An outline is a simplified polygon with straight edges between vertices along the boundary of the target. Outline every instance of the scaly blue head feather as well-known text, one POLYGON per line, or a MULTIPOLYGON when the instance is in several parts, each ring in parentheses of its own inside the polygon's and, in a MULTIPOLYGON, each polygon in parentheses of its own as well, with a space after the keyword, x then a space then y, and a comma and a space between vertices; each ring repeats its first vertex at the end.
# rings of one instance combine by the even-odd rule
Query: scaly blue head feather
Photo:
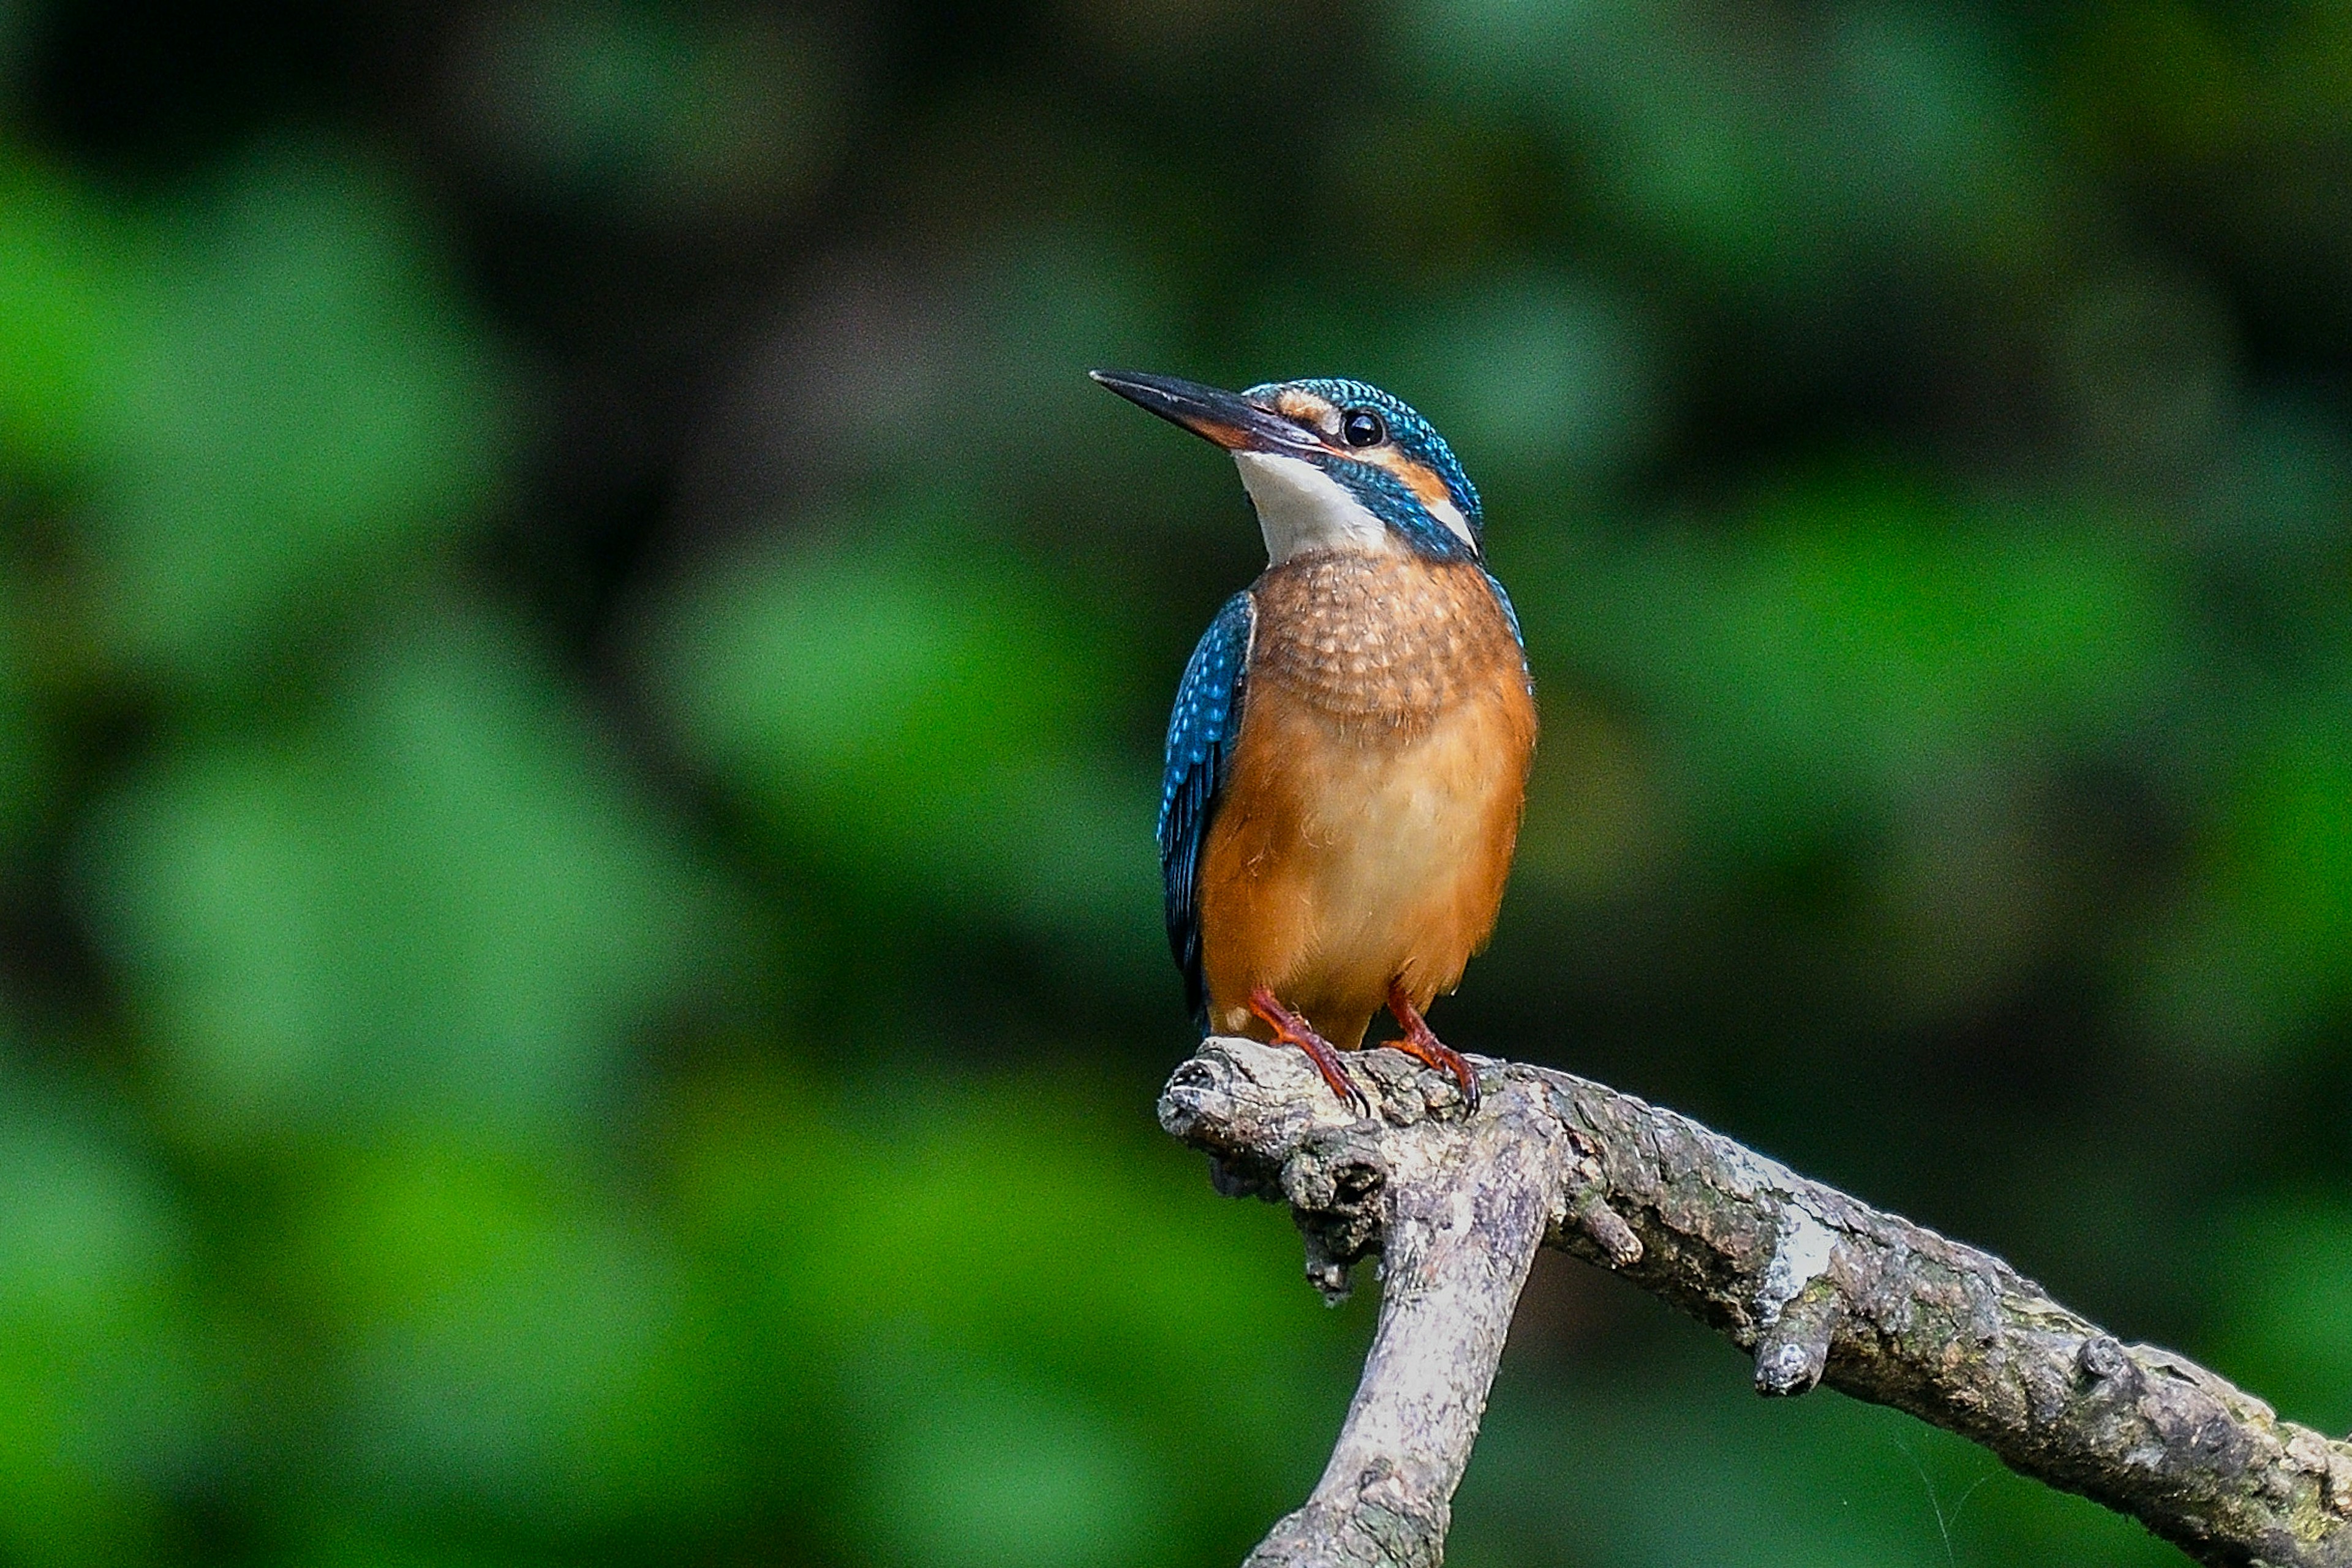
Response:
POLYGON ((1347 378, 1309 378, 1255 385, 1241 395, 1267 408, 1283 408, 1286 394, 1292 395, 1289 406, 1310 415, 1318 402, 1335 411, 1341 421, 1357 410, 1375 414, 1385 428, 1386 440, 1359 451, 1341 445, 1313 456, 1313 460, 1421 554, 1437 560, 1477 559, 1483 554, 1483 517, 1479 497, 1461 464, 1436 429, 1408 404, 1371 384, 1347 378), (1442 495, 1466 526, 1467 541, 1433 509, 1437 495, 1442 495))

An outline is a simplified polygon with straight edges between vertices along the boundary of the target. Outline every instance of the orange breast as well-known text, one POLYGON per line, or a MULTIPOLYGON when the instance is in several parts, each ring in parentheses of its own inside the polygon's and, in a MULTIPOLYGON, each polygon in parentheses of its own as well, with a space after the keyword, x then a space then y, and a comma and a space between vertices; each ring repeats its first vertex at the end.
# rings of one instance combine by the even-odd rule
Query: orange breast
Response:
POLYGON ((1340 1047, 1356 1047, 1396 980, 1419 1007, 1452 987, 1492 929, 1509 868, 1537 731, 1518 647, 1482 574, 1473 565, 1435 565, 1403 556, 1336 555, 1301 558, 1269 571, 1257 585, 1258 627, 1232 773, 1204 848, 1200 887, 1204 971, 1213 1026, 1230 1032, 1261 1031, 1244 1004, 1254 985, 1265 985, 1340 1047))

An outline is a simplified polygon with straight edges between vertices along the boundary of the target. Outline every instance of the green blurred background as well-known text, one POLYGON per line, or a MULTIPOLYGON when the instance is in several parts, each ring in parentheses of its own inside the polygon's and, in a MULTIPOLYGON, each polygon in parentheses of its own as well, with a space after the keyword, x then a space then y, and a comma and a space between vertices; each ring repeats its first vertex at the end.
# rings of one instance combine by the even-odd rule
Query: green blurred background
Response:
MULTIPOLYGON (((1387 384, 1445 430, 1487 496, 1492 559, 1523 609, 1548 725, 1521 858, 1496 943, 1437 1022, 1457 1045, 1571 1067, 1690 1111, 1830 1181, 2000 1251, 2121 1333, 2179 1345, 2333 1432, 2352 1419, 2352 10, 2315 0, 1960 5, 1470 0, 1277 8, 1246 0, 1029 0, 1029 4, 20 0, 0 6, 0 1563, 413 1567, 638 1563, 965 1568, 1228 1564, 1312 1483, 1376 1306, 1319 1307, 1280 1212, 1219 1200, 1150 1108, 1191 1037, 1160 938, 1151 831, 1160 721, 1192 637, 1263 557, 1230 465, 1085 383, 1097 363, 1226 382, 1340 373, 1387 384)), ((1735 1352, 1594 1269, 1542 1260, 1456 1517, 1459 1565, 2163 1563, 2169 1549, 1914 1423, 1830 1395, 1763 1405, 1735 1352)))

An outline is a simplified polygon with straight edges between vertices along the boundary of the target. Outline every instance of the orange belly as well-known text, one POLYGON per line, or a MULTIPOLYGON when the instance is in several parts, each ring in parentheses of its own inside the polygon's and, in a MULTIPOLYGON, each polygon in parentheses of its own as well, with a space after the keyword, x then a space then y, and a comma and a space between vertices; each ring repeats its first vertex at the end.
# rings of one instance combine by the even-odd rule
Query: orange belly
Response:
POLYGON ((1355 1048, 1396 981, 1418 1008, 1453 987, 1494 926, 1512 857, 1536 734, 1536 715, 1512 642, 1508 667, 1461 683, 1435 710, 1396 724, 1335 715, 1310 692, 1254 673, 1224 796, 1206 841, 1199 882, 1203 969, 1214 1029, 1266 1036, 1245 1005, 1254 986, 1264 984, 1340 1048, 1355 1048))

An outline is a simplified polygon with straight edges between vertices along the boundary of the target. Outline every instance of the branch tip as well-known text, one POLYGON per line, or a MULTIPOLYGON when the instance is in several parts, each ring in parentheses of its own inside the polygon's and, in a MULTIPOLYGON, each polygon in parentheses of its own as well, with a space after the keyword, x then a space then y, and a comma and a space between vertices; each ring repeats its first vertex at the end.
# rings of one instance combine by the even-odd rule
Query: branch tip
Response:
POLYGON ((1608 1266, 1621 1270, 1640 1262, 1643 1255, 1643 1242, 1625 1219, 1609 1206, 1603 1191, 1588 1186, 1573 1200, 1569 1216, 1577 1228, 1600 1248, 1608 1266))
POLYGON ((1783 1308, 1775 1321, 1759 1336, 1756 1343, 1754 1382, 1759 1394, 1774 1398, 1805 1394, 1819 1384, 1825 1371, 1832 1339, 1844 1316, 1833 1288, 1827 1281, 1816 1280, 1783 1308))

